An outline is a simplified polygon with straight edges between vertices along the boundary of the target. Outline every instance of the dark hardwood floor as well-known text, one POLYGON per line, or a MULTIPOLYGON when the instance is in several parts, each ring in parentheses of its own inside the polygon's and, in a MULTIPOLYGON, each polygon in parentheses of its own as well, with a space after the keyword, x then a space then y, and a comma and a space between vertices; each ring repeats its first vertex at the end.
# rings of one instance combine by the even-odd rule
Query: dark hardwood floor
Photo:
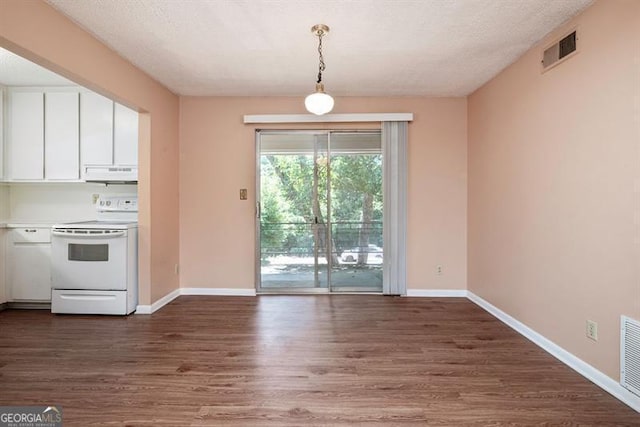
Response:
POLYGON ((0 313, 0 405, 62 405, 65 426, 113 425, 234 426, 369 425, 437 425, 441 426, 484 425, 640 425, 640 415, 567 367, 466 299, 399 298, 365 295, 341 295, 335 296, 181 297, 151 316, 136 315, 127 317, 53 315, 47 312, 10 310, 0 313))

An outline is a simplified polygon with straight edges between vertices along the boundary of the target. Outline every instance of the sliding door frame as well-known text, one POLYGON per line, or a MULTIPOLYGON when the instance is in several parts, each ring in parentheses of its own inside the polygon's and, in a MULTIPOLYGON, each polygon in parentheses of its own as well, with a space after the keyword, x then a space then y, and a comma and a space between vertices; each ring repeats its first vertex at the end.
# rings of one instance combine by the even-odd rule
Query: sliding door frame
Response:
MULTIPOLYGON (((346 287, 342 286, 332 289, 331 275, 333 267, 333 230, 331 198, 331 135, 342 133, 378 133, 382 136, 381 129, 342 130, 338 129, 256 129, 255 136, 256 164, 255 168, 256 174, 255 193, 256 197, 255 216, 255 286, 257 294, 346 294, 350 293, 365 294, 382 294, 382 289, 371 287, 346 287), (327 208, 325 245, 329 245, 325 250, 327 261, 327 287, 314 287, 298 288, 294 287, 262 288, 261 259, 262 251, 261 235, 261 136, 265 134, 292 134, 327 135, 327 208)), ((317 285, 318 266, 317 259, 318 248, 317 239, 314 237, 314 255, 315 265, 314 280, 317 285)), ((317 141, 314 145, 314 164, 318 153, 317 141)), ((317 187, 317 175, 314 168, 314 180, 313 185, 317 187)), ((383 171, 382 188, 384 190, 385 176, 383 171)))
MULTIPOLYGON (((331 288, 330 276, 331 266, 331 256, 327 261, 327 287, 304 287, 298 288, 294 287, 262 288, 261 260, 262 251, 261 237, 261 170, 261 135, 268 134, 295 134, 318 135, 326 134, 329 142, 330 135, 329 130, 315 130, 311 129, 307 130, 271 129, 266 130, 256 129, 255 135, 256 159, 256 199, 255 222, 255 240, 256 244, 255 253, 255 286, 257 294, 331 294, 331 288)), ((316 286, 318 283, 318 272, 317 255, 318 249, 317 240, 314 233, 314 259, 315 263, 314 280, 316 286)), ((327 224, 330 224, 330 196, 327 194, 327 224)), ((314 164, 317 156, 317 143, 314 143, 314 164)), ((327 240, 331 238, 331 227, 327 226, 328 233, 327 240)), ((317 177, 314 170, 314 181, 312 185, 317 186, 317 177)), ((330 165, 328 160, 328 167, 330 172, 330 165)), ((311 225, 315 227, 316 223, 311 225)))

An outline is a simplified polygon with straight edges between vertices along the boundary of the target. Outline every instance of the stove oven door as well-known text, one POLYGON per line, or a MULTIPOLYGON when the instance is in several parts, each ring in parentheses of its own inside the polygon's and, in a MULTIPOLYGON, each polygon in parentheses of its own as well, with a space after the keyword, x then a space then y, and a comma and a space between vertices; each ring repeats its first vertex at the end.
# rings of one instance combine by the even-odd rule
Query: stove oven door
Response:
POLYGON ((53 229, 52 234, 51 266, 52 272, 52 289, 91 290, 127 290, 127 230, 99 230, 53 229))

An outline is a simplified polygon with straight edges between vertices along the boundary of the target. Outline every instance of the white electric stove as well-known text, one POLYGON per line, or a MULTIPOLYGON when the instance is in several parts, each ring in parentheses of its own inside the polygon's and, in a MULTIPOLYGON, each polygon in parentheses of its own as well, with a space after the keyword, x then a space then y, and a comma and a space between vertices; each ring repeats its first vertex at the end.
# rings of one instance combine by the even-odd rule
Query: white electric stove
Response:
POLYGON ((138 203, 136 195, 101 195, 96 202, 96 220, 54 225, 52 229, 52 313, 128 315, 136 309, 138 297, 137 226, 138 203))

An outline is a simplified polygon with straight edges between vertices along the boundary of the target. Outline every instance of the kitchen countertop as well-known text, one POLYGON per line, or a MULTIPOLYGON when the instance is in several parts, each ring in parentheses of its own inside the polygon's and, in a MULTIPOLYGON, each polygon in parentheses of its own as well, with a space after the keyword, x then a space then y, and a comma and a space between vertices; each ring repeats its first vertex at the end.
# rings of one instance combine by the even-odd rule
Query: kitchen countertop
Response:
POLYGON ((31 227, 35 228, 42 227, 51 227, 56 224, 67 222, 70 221, 28 221, 30 220, 24 221, 15 221, 8 221, 1 223, 4 228, 20 228, 24 227, 27 228, 31 227))

